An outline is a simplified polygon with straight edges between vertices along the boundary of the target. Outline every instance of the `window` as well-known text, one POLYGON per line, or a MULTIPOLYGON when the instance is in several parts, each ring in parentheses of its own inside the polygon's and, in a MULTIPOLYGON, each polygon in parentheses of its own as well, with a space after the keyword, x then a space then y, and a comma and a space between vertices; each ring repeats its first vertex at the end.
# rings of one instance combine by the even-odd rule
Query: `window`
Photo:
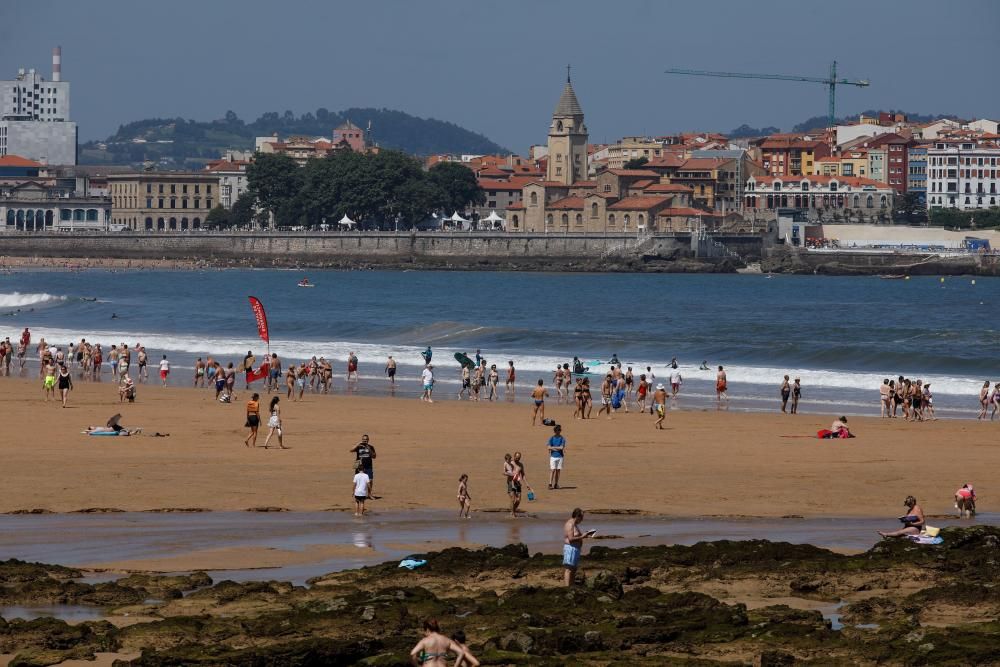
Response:
POLYGON ((564 226, 568 226, 569 220, 568 214, 564 213, 561 216, 561 224, 564 226))
POLYGON ((556 166, 555 171, 555 175, 559 176, 562 175, 562 167, 560 166, 556 166))
POLYGON ((606 193, 610 193, 612 190, 612 188, 610 184, 605 184, 603 190, 606 193))
POLYGON ((146 192, 149 193, 147 194, 152 193, 152 184, 147 184, 146 187, 146 192))
POLYGON ((611 226, 615 226, 616 222, 616 219, 614 214, 613 213, 608 215, 608 225, 611 226))
POLYGON ((537 192, 533 191, 530 194, 530 205, 533 206, 537 206, 538 201, 537 200, 537 192))
POLYGON ((176 186, 175 184, 171 184, 170 187, 170 193, 172 194, 176 194, 176 186))
POLYGON ((582 214, 576 214, 575 221, 577 226, 582 226, 583 224, 583 218, 582 214))
POLYGON ((835 181, 831 181, 830 184, 830 191, 835 193, 838 189, 838 183, 835 181))
POLYGON ((596 202, 591 204, 591 212, 590 217, 594 219, 598 218, 598 205, 596 202))
POLYGON ((630 215, 625 213, 623 223, 624 227, 628 227, 630 223, 630 215))
POLYGON ((184 196, 181 201, 181 208, 183 209, 187 209, 188 207, 188 199, 184 196))
POLYGON ((153 207, 152 198, 147 197, 146 200, 146 209, 151 208, 153 207))
POLYGON ((183 184, 182 187, 182 193, 185 194, 188 192, 188 186, 187 184, 183 184))
POLYGON ((550 227, 553 223, 553 218, 552 214, 548 214, 546 218, 546 225, 550 227))
POLYGON ((803 180, 801 184, 801 190, 806 193, 809 189, 809 183, 807 180, 803 180))
POLYGON ((880 200, 880 207, 882 208, 886 208, 887 206, 887 196, 885 195, 881 195, 880 200))
POLYGON ((197 194, 200 192, 200 186, 196 184, 194 187, 194 193, 197 194))
POLYGON ((213 185, 210 184, 206 185, 206 193, 207 195, 211 195, 212 193, 212 186, 213 185))
POLYGON ((874 200, 873 196, 872 195, 868 195, 866 199, 866 208, 870 209, 873 208, 874 200))
POLYGON ((158 208, 162 209, 163 207, 164 209, 164 200, 161 196, 161 198, 158 198, 158 208))
POLYGON ((164 193, 164 188, 163 184, 159 184, 158 189, 158 193, 160 194, 164 193))
POLYGON ((775 181, 774 184, 773 189, 776 193, 777 192, 781 191, 782 183, 779 181, 775 181))
POLYGON ((515 214, 512 218, 512 225, 515 229, 519 227, 519 216, 515 214))

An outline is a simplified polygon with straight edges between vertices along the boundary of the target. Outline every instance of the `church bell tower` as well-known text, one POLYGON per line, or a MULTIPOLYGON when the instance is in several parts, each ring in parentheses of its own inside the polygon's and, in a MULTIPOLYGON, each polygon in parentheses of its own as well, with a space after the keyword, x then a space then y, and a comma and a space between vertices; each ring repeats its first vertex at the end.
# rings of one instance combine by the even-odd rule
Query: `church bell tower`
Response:
POLYGON ((588 131, 584 123, 584 115, 571 83, 570 69, 567 65, 567 74, 566 83, 553 115, 548 137, 548 158, 546 180, 568 185, 588 179, 588 131))

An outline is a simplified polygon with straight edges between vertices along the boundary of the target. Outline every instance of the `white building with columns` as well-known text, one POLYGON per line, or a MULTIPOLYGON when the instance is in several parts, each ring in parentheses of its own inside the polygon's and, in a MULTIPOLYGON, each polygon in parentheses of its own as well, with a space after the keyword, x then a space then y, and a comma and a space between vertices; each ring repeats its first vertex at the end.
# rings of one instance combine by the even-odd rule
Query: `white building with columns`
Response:
POLYGON ((1000 142, 993 140, 965 139, 939 139, 927 149, 927 208, 956 208, 961 210, 982 209, 1000 205, 1000 142))

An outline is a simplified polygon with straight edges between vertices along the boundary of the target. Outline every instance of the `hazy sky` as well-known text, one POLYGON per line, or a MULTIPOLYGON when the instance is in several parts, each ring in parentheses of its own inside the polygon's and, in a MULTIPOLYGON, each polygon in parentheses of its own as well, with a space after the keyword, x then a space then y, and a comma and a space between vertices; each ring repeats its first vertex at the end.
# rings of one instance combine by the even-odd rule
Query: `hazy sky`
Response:
POLYGON ((0 0, 0 78, 11 78, 22 65, 49 73, 52 45, 63 45, 63 78, 72 82, 72 115, 84 140, 107 137, 121 123, 153 116, 211 120, 231 109, 248 121, 267 111, 385 107, 459 123, 519 152, 543 140, 569 64, 573 64, 573 81, 594 142, 611 141, 623 135, 698 130, 728 130, 740 125, 788 127, 808 117, 827 113, 827 89, 819 84, 680 77, 662 73, 668 67, 822 76, 835 58, 843 76, 871 79, 871 88, 838 88, 838 114, 876 108, 997 118, 1000 114, 996 61, 1000 30, 1000 1, 767 0, 674 2, 649 0, 352 0, 174 0, 155 2, 128 0, 0 0))

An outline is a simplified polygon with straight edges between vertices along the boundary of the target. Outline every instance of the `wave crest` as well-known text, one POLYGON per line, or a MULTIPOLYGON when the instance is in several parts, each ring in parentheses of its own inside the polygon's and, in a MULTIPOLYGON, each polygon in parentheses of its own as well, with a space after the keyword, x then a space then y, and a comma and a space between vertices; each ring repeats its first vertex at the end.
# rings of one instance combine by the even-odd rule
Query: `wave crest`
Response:
POLYGON ((21 293, 16 291, 11 293, 0 293, 0 309, 9 308, 37 307, 66 301, 66 297, 54 295, 46 293, 21 293))

